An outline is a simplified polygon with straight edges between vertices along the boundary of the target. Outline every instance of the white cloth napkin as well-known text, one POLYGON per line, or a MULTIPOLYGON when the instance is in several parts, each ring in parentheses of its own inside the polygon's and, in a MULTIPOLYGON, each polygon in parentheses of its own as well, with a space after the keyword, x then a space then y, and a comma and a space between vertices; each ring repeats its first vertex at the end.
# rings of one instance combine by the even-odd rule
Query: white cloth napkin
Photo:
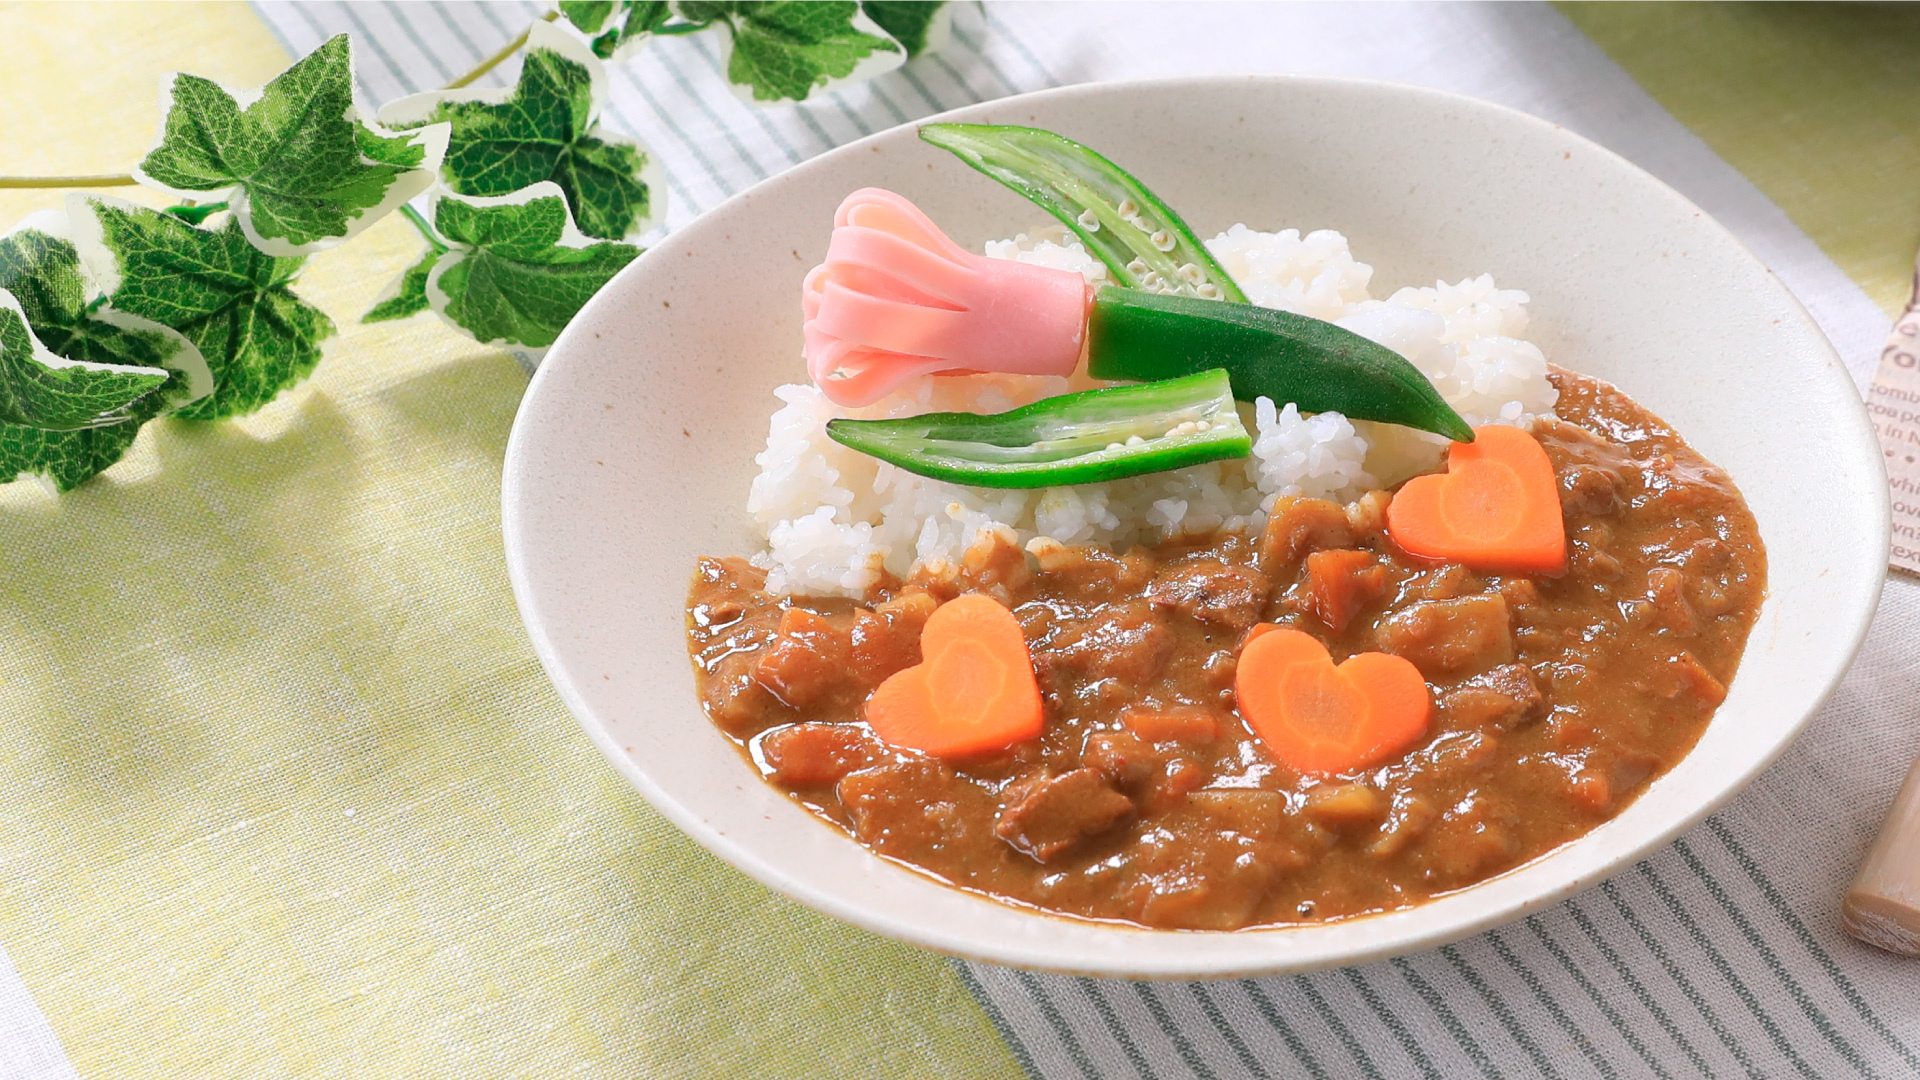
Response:
MULTIPOLYGON (((1920 1076, 1920 964, 1863 947, 1840 934, 1835 906, 1920 739, 1920 674, 1913 660, 1920 637, 1920 584, 1892 581, 1860 662, 1806 735, 1742 797, 1661 853, 1555 909, 1443 949, 1381 963, 1305 976, 1200 984, 1141 984, 1048 976, 961 962, 959 970, 1035 1077, 1463 1077, 1920 1076)), ((640 136, 665 162, 675 227, 731 194, 834 145, 950 107, 1064 83, 1202 72, 1320 72, 1417 82, 1490 99, 1557 121, 1635 160, 1715 215, 1767 262, 1810 308, 1863 385, 1889 320, 1774 204, 1661 108, 1556 11, 1537 5, 994 4, 960 11, 952 47, 875 81, 802 107, 754 108, 732 96, 708 37, 658 39, 640 60, 615 66, 609 124, 640 136)), ((362 92, 374 103, 436 85, 466 69, 541 13, 538 4, 258 3, 257 8, 297 55, 342 30, 360 39, 362 92)))

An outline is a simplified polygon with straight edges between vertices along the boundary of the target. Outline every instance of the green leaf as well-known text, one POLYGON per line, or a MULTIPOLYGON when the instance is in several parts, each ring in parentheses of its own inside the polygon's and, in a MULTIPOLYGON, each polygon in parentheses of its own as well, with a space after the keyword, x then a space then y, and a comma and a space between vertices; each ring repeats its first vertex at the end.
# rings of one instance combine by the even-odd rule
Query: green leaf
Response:
POLYGON ((637 144, 606 132, 596 121, 607 94, 604 65, 575 39, 551 24, 539 23, 531 31, 518 84, 499 90, 466 90, 413 95, 382 108, 381 122, 400 129, 438 122, 449 126, 448 148, 439 170, 443 183, 458 194, 483 197, 504 196, 546 179, 560 185, 580 231, 598 238, 624 240, 641 234, 664 206, 665 187, 657 182, 653 157, 637 144))
POLYGON ((13 296, 35 335, 52 351, 71 360, 120 365, 161 376, 161 385, 130 403, 123 422, 83 430, 55 431, 14 423, 0 423, 0 483, 28 474, 47 475, 60 491, 69 490, 120 460, 145 421, 211 392, 211 373, 197 349, 178 333, 132 315, 89 303, 95 293, 71 240, 65 214, 37 215, 0 241, 0 286, 13 296))
POLYGON ((0 423, 0 483, 8 483, 30 475, 47 476, 59 492, 69 491, 120 461, 136 439, 143 424, 130 422, 71 432, 51 431, 20 425, 0 423))
POLYGON ((616 2, 580 2, 564 0, 559 6, 562 14, 583 33, 593 35, 592 50, 600 58, 624 60, 667 22, 672 12, 665 0, 620 0, 616 2))
POLYGON ((166 214, 103 196, 76 195, 69 198, 75 243, 110 306, 176 330, 197 347, 212 370, 216 386, 213 393, 178 412, 190 419, 215 419, 251 413, 311 372, 321 357, 320 342, 335 331, 331 319, 293 294, 289 287, 305 259, 268 256, 255 247, 232 216, 196 228, 166 214))
POLYGON ((640 254, 640 249, 627 244, 589 241, 574 227, 559 187, 551 182, 544 182, 499 199, 469 198, 445 192, 435 198, 434 226, 453 250, 441 257, 426 281, 426 294, 434 310, 455 326, 484 343, 545 349, 578 311, 611 277, 640 254))
POLYGON ((654 34, 662 30, 672 13, 666 0, 623 0, 621 6, 624 17, 618 28, 594 38, 592 44, 593 52, 604 59, 623 61, 630 58, 654 34))
POLYGON ((392 282, 375 304, 362 318, 363 324, 402 319, 427 310, 430 306, 426 294, 426 283, 439 258, 449 250, 409 206, 402 211, 415 223, 427 245, 427 249, 417 261, 392 282))
POLYGON ((430 185, 444 150, 445 128, 432 126, 403 137, 367 125, 353 101, 353 66, 348 36, 338 35, 283 72, 255 94, 237 93, 203 78, 175 72, 166 86, 167 108, 161 139, 134 173, 140 181, 183 198, 226 197, 246 238, 269 255, 283 257, 308 253, 349 238, 430 185))
POLYGON ((167 388, 163 387, 133 402, 124 421, 94 428, 69 431, 53 431, 27 425, 0 423, 0 483, 11 482, 27 475, 46 475, 60 492, 68 491, 117 463, 131 447, 145 422, 165 413, 168 409, 167 388))
POLYGON ((427 310, 430 306, 426 294, 426 282, 441 256, 447 249, 436 245, 429 247, 419 260, 405 271, 362 318, 363 324, 402 319, 427 310))
POLYGON ((598 33, 618 5, 610 0, 562 0, 558 5, 559 12, 582 32, 589 35, 598 33))
POLYGON ((837 82, 866 79, 898 67, 906 52, 851 0, 679 0, 672 6, 683 19, 697 23, 723 22, 731 32, 732 48, 726 67, 730 81, 749 90, 753 101, 803 100, 837 82))
POLYGON ((55 354, 73 361, 163 369, 170 374, 165 384, 135 404, 134 414, 152 416, 198 400, 213 392, 214 380, 209 366, 196 347, 177 332, 136 315, 94 303, 99 294, 70 237, 70 227, 65 213, 34 215, 13 232, 0 238, 0 289, 14 294, 35 335, 55 354))
POLYGON ((439 259, 447 249, 434 244, 411 266, 396 279, 362 318, 362 323, 373 323, 403 319, 427 310, 430 306, 426 293, 426 284, 439 259))
POLYGON ((909 59, 944 48, 950 34, 951 10, 944 0, 860 0, 860 10, 904 48, 909 59))
POLYGON ((125 422, 127 407, 168 380, 168 372, 154 368, 69 360, 54 353, 34 334, 18 300, 10 292, 0 291, 0 421, 49 430, 71 431, 125 422))

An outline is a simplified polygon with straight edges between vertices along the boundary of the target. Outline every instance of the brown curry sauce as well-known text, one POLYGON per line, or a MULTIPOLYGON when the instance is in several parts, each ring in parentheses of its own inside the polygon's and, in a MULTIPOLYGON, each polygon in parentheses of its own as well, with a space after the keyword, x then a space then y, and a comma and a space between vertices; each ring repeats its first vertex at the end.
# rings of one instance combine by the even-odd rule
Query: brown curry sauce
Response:
POLYGON ((1557 416, 1534 427, 1557 472, 1571 558, 1564 575, 1486 575, 1412 559, 1384 533, 1385 492, 1342 506, 1313 498, 1277 500, 1262 536, 1218 535, 1116 554, 1095 546, 978 544, 958 566, 884 585, 868 602, 777 598, 761 590, 765 576, 742 559, 702 559, 689 596, 689 640, 706 712, 771 782, 870 848, 958 886, 1058 913, 1166 928, 1222 929, 1320 921, 1407 907, 1531 861, 1612 817, 1693 747, 1725 693, 1764 595, 1765 555, 1754 520, 1731 481, 1646 410, 1603 382, 1556 369, 1557 416), (1234 711, 1235 660, 1247 630, 1260 621, 1292 626, 1324 640, 1336 660, 1374 649, 1409 658, 1427 680, 1435 705, 1427 734, 1404 756, 1353 774, 1311 779, 1277 764, 1234 711), (882 745, 861 722, 862 702, 885 676, 919 662, 918 630, 940 601, 981 589, 1009 605, 1024 628, 1046 710, 1043 737, 993 757, 948 763, 882 745))

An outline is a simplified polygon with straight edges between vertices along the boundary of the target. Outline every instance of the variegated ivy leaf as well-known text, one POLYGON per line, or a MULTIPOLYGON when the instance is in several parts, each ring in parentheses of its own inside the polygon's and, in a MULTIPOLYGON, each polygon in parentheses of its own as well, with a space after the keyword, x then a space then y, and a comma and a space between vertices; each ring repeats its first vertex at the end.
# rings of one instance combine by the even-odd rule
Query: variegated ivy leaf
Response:
POLYGON ((166 117, 160 141, 134 173, 142 182, 184 198, 229 201, 240 231, 265 253, 279 258, 309 253, 349 238, 431 185, 445 147, 446 128, 435 124, 403 137, 368 125, 353 101, 353 64, 348 37, 343 34, 331 39, 255 92, 236 92, 199 77, 175 72, 166 85, 166 117))
POLYGON ((439 258, 426 283, 426 294, 434 311, 481 342, 541 350, 550 345, 579 309, 617 272, 641 253, 639 248, 623 243, 590 241, 575 228, 559 187, 549 181, 500 198, 468 198, 445 192, 435 197, 433 225, 451 250, 439 258))
POLYGON ((628 58, 667 22, 671 14, 668 3, 661 0, 562 0, 558 9, 577 29, 591 36, 592 51, 601 58, 622 61, 628 58))
POLYGON ((503 196, 548 179, 562 188, 579 230, 592 237, 620 240, 639 236, 663 208, 665 191, 652 156, 640 145, 605 131, 596 121, 607 96, 605 66, 576 39, 551 24, 537 22, 531 30, 518 83, 510 88, 424 93, 383 106, 379 117, 384 124, 403 129, 434 123, 449 126, 448 148, 439 170, 443 183, 458 194, 485 197, 503 196))
POLYGON ((67 215, 55 212, 34 215, 0 240, 0 289, 11 294, 36 337, 53 353, 69 361, 133 368, 147 375, 159 370, 165 382, 140 400, 132 415, 151 416, 209 395, 214 387, 211 371, 196 347, 180 334, 148 320, 95 303, 97 293, 71 239, 67 215))
POLYGON ((70 491, 120 461, 134 443, 143 424, 131 421, 76 431, 53 431, 22 425, 0 423, 0 483, 10 483, 27 476, 45 476, 59 492, 70 491))
POLYGON ((363 324, 402 319, 426 310, 430 307, 426 294, 426 282, 438 261, 449 249, 434 236, 426 235, 427 249, 419 259, 392 282, 362 319, 363 324))
POLYGON ((561 15, 583 33, 590 35, 597 34, 621 5, 614 0, 560 0, 557 6, 561 15))
POLYGON ((328 317, 293 294, 289 287, 305 259, 269 256, 253 245, 232 215, 218 215, 198 228, 167 214, 103 196, 77 195, 68 198, 75 244, 111 307, 157 322, 182 334, 198 348, 213 372, 215 391, 177 413, 190 419, 215 419, 251 413, 311 372, 320 359, 320 342, 335 331, 328 317))
POLYGON ((871 78, 901 65, 906 51, 850 0, 677 0, 672 8, 683 20, 702 25, 720 23, 728 29, 732 46, 725 66, 730 81, 747 90, 753 101, 802 100, 836 83, 871 78))
POLYGON ((18 300, 9 292, 0 289, 0 421, 55 431, 71 431, 124 422, 128 418, 127 407, 167 381, 169 373, 157 368, 70 360, 53 353, 33 332, 18 300))
POLYGON ((907 58, 913 58, 945 48, 951 32, 951 7, 942 0, 860 0, 860 10, 906 50, 907 58))
POLYGON ((92 304, 93 290, 68 233, 65 214, 37 215, 0 241, 0 295, 12 298, 12 311, 0 311, 0 323, 8 323, 14 311, 24 318, 33 335, 48 349, 64 359, 139 373, 158 385, 135 398, 119 412, 116 422, 72 430, 52 430, 29 424, 0 422, 0 482, 9 482, 25 474, 47 475, 59 490, 69 490, 119 461, 145 421, 211 392, 213 378, 198 350, 180 334, 126 313, 92 304))

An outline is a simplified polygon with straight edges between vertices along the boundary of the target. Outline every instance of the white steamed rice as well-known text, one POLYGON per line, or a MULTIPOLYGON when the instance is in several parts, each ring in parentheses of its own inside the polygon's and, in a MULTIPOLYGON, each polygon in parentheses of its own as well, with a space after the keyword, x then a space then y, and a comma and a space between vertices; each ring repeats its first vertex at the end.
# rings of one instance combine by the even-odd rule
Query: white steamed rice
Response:
MULTIPOLYGON (((923 564, 957 563, 965 549, 988 532, 1009 533, 1022 545, 1042 536, 1065 543, 1096 542, 1116 549, 1220 529, 1259 529, 1276 496, 1300 494, 1346 500, 1439 467, 1446 442, 1441 436, 1324 413, 1307 415, 1264 398, 1241 410, 1255 438, 1252 457, 1099 484, 1012 491, 964 487, 913 475, 832 442, 824 426, 833 417, 882 418, 936 411, 996 412, 1093 384, 1086 379, 988 374, 967 377, 925 376, 865 409, 841 409, 810 384, 783 385, 747 502, 769 545, 754 561, 768 570, 767 589, 777 594, 861 596, 887 573, 904 577, 923 564)), ((1343 235, 1333 231, 1262 233, 1238 224, 1206 244, 1254 303, 1332 321, 1401 353, 1430 378, 1445 399, 1470 423, 1525 423, 1552 410, 1556 398, 1541 351, 1525 339, 1527 294, 1497 287, 1490 274, 1426 288, 1402 288, 1384 300, 1370 298, 1371 267, 1355 260, 1343 235)), ((1105 282, 1106 269, 1059 227, 986 244, 986 255, 1081 272, 1093 283, 1105 282)))

